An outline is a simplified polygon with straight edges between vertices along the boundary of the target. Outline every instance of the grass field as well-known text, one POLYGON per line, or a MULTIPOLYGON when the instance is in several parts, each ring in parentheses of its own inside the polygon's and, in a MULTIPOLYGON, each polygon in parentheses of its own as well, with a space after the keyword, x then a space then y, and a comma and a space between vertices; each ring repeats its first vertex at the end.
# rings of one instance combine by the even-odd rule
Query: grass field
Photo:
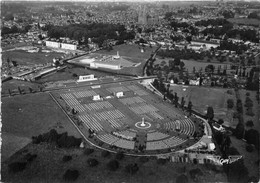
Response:
POLYGON ((5 182, 59 182, 63 182, 62 177, 67 169, 74 169, 78 170, 80 174, 76 182, 101 183, 123 183, 121 182, 130 183, 175 183, 177 176, 183 173, 187 175, 190 183, 192 181, 188 173, 191 169, 200 168, 203 174, 204 175, 199 177, 199 182, 226 182, 226 178, 225 174, 208 169, 204 166, 199 165, 176 163, 172 163, 168 162, 163 165, 158 164, 155 158, 149 158, 149 161, 145 163, 141 163, 139 158, 126 156, 119 163, 119 169, 115 171, 109 171, 106 165, 109 161, 115 158, 115 154, 110 154, 107 158, 101 157, 101 152, 95 148, 95 152, 88 156, 83 154, 83 150, 77 149, 56 149, 44 144, 38 145, 31 144, 22 151, 25 152, 35 153, 38 155, 36 159, 28 165, 24 171, 16 174, 8 173, 7 163, 16 161, 23 158, 22 152, 18 153, 13 159, 3 165, 2 172, 2 180, 5 182), (125 166, 131 163, 136 163, 140 170, 135 174, 131 175, 125 171, 125 166), (100 163, 95 167, 89 167, 86 161, 90 158, 96 158, 100 163), (72 160, 66 163, 61 160, 64 155, 72 155, 72 160))
POLYGON ((221 119, 227 120, 227 102, 226 102, 228 98, 233 98, 235 103, 235 97, 236 96, 227 94, 227 89, 215 88, 209 88, 193 86, 184 86, 178 85, 174 86, 171 86, 170 89, 174 92, 172 93, 176 92, 179 97, 179 102, 183 96, 186 102, 185 106, 186 105, 188 104, 188 101, 191 101, 193 105, 193 108, 202 114, 206 114, 207 108, 209 106, 213 107, 216 119, 223 118, 221 119))
POLYGON ((38 53, 29 53, 25 51, 21 50, 15 50, 13 51, 7 51, 2 53, 2 60, 6 60, 8 58, 12 60, 13 61, 17 61, 17 64, 23 65, 38 64, 42 64, 50 62, 52 62, 53 58, 58 57, 60 57, 65 54, 61 53, 57 53, 55 52, 45 53, 40 52, 38 53))
POLYGON ((54 128, 59 132, 63 132, 67 131, 69 135, 80 137, 79 133, 75 129, 61 110, 51 98, 48 93, 39 93, 35 94, 2 98, 2 133, 7 135, 2 136, 4 142, 2 145, 2 154, 13 154, 19 148, 21 144, 26 143, 32 137, 46 132, 54 128), (13 147, 15 143, 18 147, 13 147), (5 143, 7 142, 13 142, 11 143, 5 143))
POLYGON ((113 74, 101 72, 99 71, 87 69, 83 67, 77 66, 68 66, 71 68, 68 68, 62 71, 58 72, 55 73, 47 76, 47 75, 42 78, 38 79, 37 82, 42 83, 47 82, 56 81, 73 80, 71 79, 75 80, 79 79, 79 76, 85 75, 95 74, 95 77, 99 77, 113 75, 113 74), (76 77, 73 76, 73 74, 77 74, 78 76, 76 77))

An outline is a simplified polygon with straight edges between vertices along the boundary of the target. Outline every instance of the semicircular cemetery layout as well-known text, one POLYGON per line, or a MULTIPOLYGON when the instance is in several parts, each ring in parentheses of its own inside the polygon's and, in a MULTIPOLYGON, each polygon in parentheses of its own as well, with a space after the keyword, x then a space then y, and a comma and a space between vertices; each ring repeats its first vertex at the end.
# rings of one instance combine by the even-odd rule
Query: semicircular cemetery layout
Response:
POLYGON ((199 141, 204 132, 203 122, 199 119, 193 116, 187 117, 184 111, 174 107, 174 105, 165 101, 160 97, 154 94, 136 81, 137 82, 130 82, 112 83, 93 86, 87 86, 61 90, 56 92, 51 93, 77 126, 88 140, 100 147, 110 150, 132 154, 141 155, 149 155, 162 154, 181 150, 191 146, 199 141))

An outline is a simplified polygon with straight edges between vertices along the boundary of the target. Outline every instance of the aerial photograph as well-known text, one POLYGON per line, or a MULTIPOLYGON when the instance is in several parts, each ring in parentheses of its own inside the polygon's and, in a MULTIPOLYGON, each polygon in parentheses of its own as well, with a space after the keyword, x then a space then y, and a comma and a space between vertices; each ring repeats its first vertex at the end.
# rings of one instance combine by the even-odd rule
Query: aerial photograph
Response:
POLYGON ((83 183, 245 183, 256 183, 260 181, 260 118, 259 114, 260 32, 260 0, 101 0, 1 0, 1 7, 1 100, 0 126, 1 148, 0 183, 64 183, 68 182, 83 183))

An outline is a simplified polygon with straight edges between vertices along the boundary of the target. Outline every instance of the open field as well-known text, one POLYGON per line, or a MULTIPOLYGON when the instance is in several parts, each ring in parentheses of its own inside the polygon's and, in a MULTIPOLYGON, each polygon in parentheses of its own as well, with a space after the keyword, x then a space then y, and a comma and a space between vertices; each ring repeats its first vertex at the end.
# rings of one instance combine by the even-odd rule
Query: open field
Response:
MULTIPOLYGON (((192 73, 193 71, 194 66, 197 72, 198 71, 201 69, 202 69, 202 72, 205 72, 205 69, 207 65, 213 65, 215 68, 214 72, 217 73, 217 70, 219 66, 220 66, 222 70, 220 71, 223 71, 224 67, 227 66, 227 74, 228 74, 232 73, 230 72, 235 70, 231 70, 230 69, 230 63, 227 63, 211 62, 198 61, 192 60, 180 60, 184 62, 185 66, 185 70, 186 70, 188 69, 189 73, 192 73)), ((169 65, 168 61, 171 60, 175 60, 173 59, 166 59, 156 58, 156 62, 155 60, 154 65, 158 64, 160 65, 162 61, 165 61, 167 65, 169 65)), ((250 70, 250 68, 246 68, 246 72, 249 72, 250 70)))
POLYGON ((192 86, 172 85, 170 88, 174 94, 175 91, 179 97, 179 102, 183 96, 186 102, 185 104, 186 106, 190 100, 193 104, 193 108, 202 114, 206 114, 207 110, 208 105, 209 106, 213 107, 215 115, 216 120, 217 119, 221 118, 225 120, 228 120, 226 115, 227 111, 227 99, 231 98, 235 101, 235 95, 231 95, 227 94, 227 89, 215 88, 211 88, 192 86))
POLYGON ((59 132, 63 132, 67 131, 69 135, 80 137, 79 133, 75 129, 61 110, 52 100, 48 93, 38 93, 36 94, 10 97, 6 98, 2 98, 2 133, 7 135, 2 135, 2 139, 4 142, 2 145, 2 153, 11 155, 16 152, 14 151, 9 152, 9 150, 16 150, 24 143, 19 144, 18 142, 27 142, 32 137, 46 132, 54 128, 59 132), (19 147, 13 147, 15 143, 19 147), (11 143, 7 143, 5 142, 13 142, 11 143))
POLYGON ((95 70, 91 70, 83 67, 77 66, 67 66, 70 67, 63 70, 50 75, 47 75, 37 80, 37 82, 42 83, 54 81, 74 80, 80 79, 79 78, 79 76, 86 75, 94 74, 96 78, 97 77, 100 77, 114 75, 110 73, 106 73, 99 71, 95 70), (77 76, 78 77, 74 77, 73 74, 76 74, 77 76))
POLYGON ((260 20, 256 19, 241 18, 231 18, 227 20, 230 22, 236 24, 246 25, 250 25, 259 26, 260 24, 260 20))
POLYGON ((7 51, 2 53, 2 60, 4 60, 4 61, 8 58, 12 60, 13 61, 17 61, 17 64, 23 65, 40 64, 44 64, 50 62, 52 62, 53 58, 58 57, 60 57, 65 54, 61 53, 53 52, 48 53, 44 53, 40 52, 36 53, 29 53, 25 51, 21 50, 15 50, 13 51, 7 51))
MULTIPOLYGON (((158 164, 155 158, 149 158, 149 161, 145 163, 141 163, 139 158, 126 156, 119 163, 119 169, 115 171, 111 171, 105 166, 110 160, 115 159, 115 155, 111 154, 107 157, 101 157, 101 151, 96 149, 91 155, 84 155, 82 149, 57 149, 45 144, 37 145, 32 144, 24 148, 22 152, 18 153, 11 159, 3 164, 2 173, 2 181, 7 182, 66 182, 61 178, 67 169, 74 169, 78 170, 80 174, 76 182, 103 183, 120 183, 124 182, 129 183, 152 183, 150 182, 166 183, 175 182, 178 175, 188 172, 192 169, 199 168, 204 174, 199 178, 200 182, 216 182, 214 181, 226 182, 226 178, 225 174, 208 169, 204 166, 199 165, 176 163, 172 163, 168 162, 163 165, 158 164), (22 159, 25 152, 34 154, 35 153, 37 154, 37 158, 33 162, 29 163, 24 171, 16 174, 8 172, 7 165, 9 163, 22 159), (140 170, 135 174, 131 175, 125 171, 125 166, 131 163, 136 163, 140 170), (96 158, 100 163, 95 167, 89 167, 86 161, 90 158, 96 158), (61 160, 64 155, 72 155, 72 160, 66 163, 61 160)), ((187 173, 187 175, 190 183, 191 179, 187 173)))

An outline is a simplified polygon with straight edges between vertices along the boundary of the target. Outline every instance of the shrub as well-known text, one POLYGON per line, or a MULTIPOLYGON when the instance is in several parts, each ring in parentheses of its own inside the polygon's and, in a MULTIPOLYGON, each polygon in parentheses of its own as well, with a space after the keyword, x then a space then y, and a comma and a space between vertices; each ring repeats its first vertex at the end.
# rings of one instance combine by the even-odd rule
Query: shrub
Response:
POLYGON ((188 179, 186 175, 182 174, 183 175, 178 176, 176 180, 176 183, 188 183, 188 179))
POLYGON ((91 158, 87 160, 88 165, 91 167, 97 166, 99 163, 96 159, 92 158, 91 158))
POLYGON ((227 102, 227 106, 230 110, 231 109, 234 107, 234 103, 233 99, 228 99, 227 102))
POLYGON ((250 93, 248 92, 247 91, 246 96, 250 96, 250 93))
POLYGON ((244 125, 242 123, 238 123, 235 130, 235 136, 239 139, 243 138, 244 132, 244 125))
POLYGON ((158 160, 157 158, 157 163, 161 165, 163 165, 168 161, 165 159, 159 158, 158 160))
POLYGON ((249 108, 248 108, 245 114, 249 116, 254 116, 255 115, 251 107, 249 108))
POLYGON ((250 144, 246 146, 246 151, 249 152, 253 152, 254 148, 253 145, 250 144))
POLYGON ((108 157, 110 154, 110 152, 108 151, 102 151, 101 154, 102 157, 108 157))
POLYGON ((131 174, 135 174, 139 169, 138 165, 136 163, 134 164, 128 164, 125 168, 126 172, 130 173, 131 174))
POLYGON ((87 147, 84 151, 84 152, 85 155, 89 155, 93 153, 94 151, 94 149, 88 148, 87 147))
POLYGON ((145 163, 149 161, 149 158, 144 156, 143 156, 139 158, 140 162, 145 163))
POLYGON ((62 160, 63 162, 67 162, 71 160, 72 158, 72 156, 68 155, 64 155, 66 156, 63 156, 62 160))
POLYGON ((223 166, 224 172, 225 172, 227 176, 228 182, 247 182, 248 178, 248 170, 245 166, 243 160, 244 159, 240 159, 240 160, 234 162, 230 164, 224 164, 223 166))
POLYGON ((233 91, 231 90, 227 90, 227 94, 232 95, 233 95, 233 91))
POLYGON ((116 171, 119 167, 119 162, 116 160, 112 160, 110 161, 109 161, 107 165, 108 169, 112 171, 116 171))
POLYGON ((123 152, 118 152, 116 155, 116 159, 118 160, 122 160, 124 157, 124 156, 123 152))
POLYGON ((33 155, 29 153, 24 156, 24 157, 27 162, 32 162, 37 156, 37 154, 33 154, 33 155))
POLYGON ((194 169, 193 169, 189 171, 190 176, 194 181, 198 176, 202 176, 203 175, 202 171, 198 168, 194 169))
POLYGON ((249 127, 253 127, 254 125, 254 124, 252 120, 250 120, 246 122, 246 126, 249 127))
POLYGON ((12 163, 8 165, 9 171, 14 172, 12 173, 16 173, 22 171, 26 168, 26 164, 28 163, 25 162, 16 162, 12 163))
POLYGON ((69 170, 71 169, 67 170, 63 176, 63 179, 67 181, 74 181, 78 178, 79 174, 78 170, 69 170))
POLYGON ((257 130, 251 129, 247 131, 246 131, 245 135, 245 139, 246 139, 248 144, 254 144, 257 149, 259 146, 259 132, 257 130))

